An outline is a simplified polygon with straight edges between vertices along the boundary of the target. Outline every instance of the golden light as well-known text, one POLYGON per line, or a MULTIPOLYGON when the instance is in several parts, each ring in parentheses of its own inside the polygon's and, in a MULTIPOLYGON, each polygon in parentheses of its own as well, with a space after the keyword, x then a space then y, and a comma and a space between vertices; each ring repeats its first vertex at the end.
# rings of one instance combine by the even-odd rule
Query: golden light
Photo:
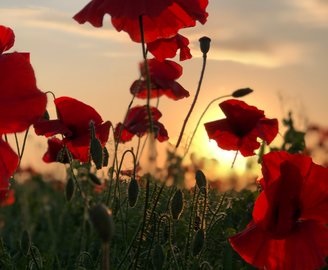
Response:
POLYGON ((208 140, 206 147, 208 148, 209 154, 219 161, 220 167, 222 171, 223 168, 224 174, 225 172, 233 170, 238 173, 243 173, 245 170, 246 163, 246 159, 238 153, 236 151, 232 151, 224 150, 218 147, 216 141, 212 140, 208 140))

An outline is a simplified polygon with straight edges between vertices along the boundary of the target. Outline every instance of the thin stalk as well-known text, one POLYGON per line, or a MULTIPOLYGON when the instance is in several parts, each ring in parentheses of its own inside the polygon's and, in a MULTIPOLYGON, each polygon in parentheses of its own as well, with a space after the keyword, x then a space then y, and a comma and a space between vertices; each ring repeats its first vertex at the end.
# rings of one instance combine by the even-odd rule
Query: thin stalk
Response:
POLYGON ((213 224, 214 220, 216 217, 219 211, 220 211, 224 201, 227 195, 227 192, 223 193, 223 194, 219 203, 214 213, 215 214, 213 214, 208 227, 208 232, 209 232, 213 224))
POLYGON ((28 128, 25 133, 23 140, 23 142, 20 155, 20 162, 22 158, 24 153, 27 140, 27 137, 29 132, 29 128, 28 128))
POLYGON ((154 130, 153 125, 151 110, 150 106, 151 90, 150 74, 149 69, 147 58, 147 52, 145 44, 144 32, 143 21, 143 17, 141 16, 139 16, 139 22, 140 34, 141 38, 142 52, 144 63, 145 70, 146 76, 147 96, 147 111, 149 120, 150 128, 150 133, 153 133, 154 130))
POLYGON ((188 252, 189 248, 190 240, 191 230, 192 226, 193 214, 194 207, 196 195, 196 186, 195 184, 194 191, 191 207, 190 212, 190 213, 188 229, 187 240, 185 246, 185 255, 184 253, 185 259, 185 263, 187 263, 188 252))
POLYGON ((35 256, 33 249, 33 246, 31 246, 30 250, 32 259, 35 265, 37 270, 41 270, 41 268, 40 268, 35 256))
POLYGON ((197 101, 198 97, 201 87, 205 71, 206 65, 207 54, 203 54, 203 61, 201 73, 199 81, 195 96, 191 106, 183 123, 183 125, 180 132, 175 148, 178 148, 180 144, 183 134, 190 116, 194 108, 197 101))
POLYGON ((193 132, 190 140, 187 147, 183 157, 184 158, 187 154, 191 145, 195 135, 199 126, 201 121, 211 105, 215 102, 221 99, 231 97, 231 93, 230 95, 224 95, 216 98, 211 101, 207 106, 201 115, 199 119, 193 132))
POLYGON ((110 269, 109 258, 109 253, 110 247, 108 242, 102 244, 102 270, 108 270, 110 269))
POLYGON ((19 143, 18 140, 17 133, 14 133, 14 136, 16 145, 17 153, 19 157, 21 156, 20 151, 19 143))
MULTIPOLYGON (((123 126, 129 111, 133 103, 135 96, 133 96, 128 106, 123 122, 123 124, 119 131, 118 138, 117 137, 116 139, 114 135, 114 145, 115 145, 114 150, 114 156, 111 168, 113 168, 110 172, 109 174, 110 180, 110 186, 112 185, 114 170, 114 167, 117 162, 118 157, 117 156, 118 148, 120 140, 121 135, 123 130, 123 126)), ((107 207, 109 205, 110 195, 110 190, 108 189, 107 197, 106 199, 106 203, 107 207)))
POLYGON ((135 269, 137 269, 138 263, 141 247, 141 245, 143 241, 143 237, 146 226, 147 216, 148 203, 149 199, 150 183, 150 177, 148 174, 147 178, 146 189, 145 202, 144 207, 143 220, 140 234, 138 244, 137 250, 135 255, 134 268, 135 269))

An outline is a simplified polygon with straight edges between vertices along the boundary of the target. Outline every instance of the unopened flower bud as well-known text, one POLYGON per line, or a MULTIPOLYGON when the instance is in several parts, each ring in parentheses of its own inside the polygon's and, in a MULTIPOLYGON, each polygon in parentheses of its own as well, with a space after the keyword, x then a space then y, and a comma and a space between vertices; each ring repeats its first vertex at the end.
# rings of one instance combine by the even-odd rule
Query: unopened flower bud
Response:
POLYGON ((253 90, 249 88, 244 88, 236 90, 232 93, 232 95, 235 99, 236 98, 242 97, 247 95, 253 92, 253 90))
POLYGON ((199 39, 201 52, 204 54, 207 54, 210 48, 210 44, 211 40, 209 37, 203 36, 205 37, 202 37, 199 39))
POLYGON ((183 195, 182 191, 179 188, 175 193, 171 201, 171 211, 172 217, 174 220, 178 220, 182 212, 184 206, 183 195))

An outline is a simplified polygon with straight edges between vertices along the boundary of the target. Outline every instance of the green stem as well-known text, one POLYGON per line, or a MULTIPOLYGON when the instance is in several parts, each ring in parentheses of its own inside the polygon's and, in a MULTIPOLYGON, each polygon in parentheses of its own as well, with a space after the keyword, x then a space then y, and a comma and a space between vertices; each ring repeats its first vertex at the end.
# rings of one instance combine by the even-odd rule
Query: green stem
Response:
POLYGON ((201 87, 205 71, 206 65, 206 61, 207 57, 206 54, 203 54, 203 61, 201 73, 198 85, 194 99, 191 106, 183 123, 183 125, 179 135, 178 140, 176 144, 175 148, 178 148, 180 144, 185 129, 190 116, 195 106, 201 87))
MULTIPOLYGON (((112 184, 114 171, 114 166, 117 165, 117 161, 118 157, 117 158, 118 147, 120 142, 120 138, 123 130, 123 126, 126 119, 129 111, 133 103, 135 96, 133 96, 128 106, 123 122, 122 126, 119 130, 119 133, 117 138, 116 139, 114 135, 114 139, 115 144, 114 151, 114 156, 111 168, 112 168, 110 172, 109 173, 110 183, 110 187, 112 184)), ((109 205, 110 197, 111 193, 109 188, 108 191, 106 199, 106 203, 107 207, 109 205)), ((118 182, 118 179, 117 180, 118 182)))
POLYGON ((139 16, 139 24, 141 40, 142 49, 142 53, 144 62, 144 66, 146 75, 147 97, 147 111, 149 120, 150 128, 150 133, 153 133, 154 130, 150 104, 151 92, 151 85, 149 68, 147 58, 147 52, 145 44, 144 32, 143 21, 143 17, 141 16, 139 16))
POLYGON ((110 269, 109 258, 109 253, 110 247, 108 242, 102 244, 102 270, 108 270, 110 269))
POLYGON ((18 140, 17 133, 14 133, 14 136, 16 145, 17 153, 19 157, 21 156, 20 151, 19 143, 18 140))
POLYGON ((231 97, 231 95, 224 95, 219 97, 218 97, 212 100, 207 106, 201 115, 197 123, 192 135, 185 152, 183 158, 187 155, 188 152, 193 140, 199 126, 201 121, 211 105, 215 102, 221 99, 231 97))
POLYGON ((41 270, 37 261, 33 250, 33 246, 30 247, 31 255, 32 259, 35 265, 37 270, 41 270))
POLYGON ((134 269, 137 269, 138 267, 138 263, 141 247, 141 245, 143 241, 143 237, 146 226, 147 216, 148 203, 149 199, 150 183, 150 175, 147 176, 146 191, 145 200, 143 218, 142 225, 138 243, 137 252, 136 250, 134 265, 134 269))
POLYGON ((185 259, 185 263, 188 264, 188 263, 187 259, 189 254, 188 254, 190 242, 191 230, 192 226, 193 214, 194 207, 196 195, 196 186, 195 184, 194 191, 191 207, 190 212, 190 213, 188 229, 187 240, 185 246, 185 255, 184 253, 185 259))

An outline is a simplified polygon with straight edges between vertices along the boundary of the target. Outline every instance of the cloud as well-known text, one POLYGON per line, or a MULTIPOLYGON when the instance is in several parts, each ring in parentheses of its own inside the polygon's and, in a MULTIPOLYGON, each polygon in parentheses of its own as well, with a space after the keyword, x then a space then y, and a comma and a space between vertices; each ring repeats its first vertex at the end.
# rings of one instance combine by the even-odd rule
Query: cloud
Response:
POLYGON ((293 0, 290 2, 292 2, 295 8, 295 12, 289 17, 294 20, 298 23, 306 24, 312 27, 317 27, 328 28, 328 1, 326 0, 293 0))
POLYGON ((128 42, 129 40, 127 35, 118 34, 116 30, 112 29, 107 29, 111 27, 108 22, 108 27, 94 29, 90 24, 80 25, 72 19, 70 14, 65 13, 55 10, 51 10, 47 8, 41 8, 14 8, 0 9, 1 19, 6 22, 14 28, 15 24, 21 27, 27 27, 35 29, 42 29, 52 31, 56 31, 77 36, 94 38, 95 39, 108 40, 120 43, 128 42))

